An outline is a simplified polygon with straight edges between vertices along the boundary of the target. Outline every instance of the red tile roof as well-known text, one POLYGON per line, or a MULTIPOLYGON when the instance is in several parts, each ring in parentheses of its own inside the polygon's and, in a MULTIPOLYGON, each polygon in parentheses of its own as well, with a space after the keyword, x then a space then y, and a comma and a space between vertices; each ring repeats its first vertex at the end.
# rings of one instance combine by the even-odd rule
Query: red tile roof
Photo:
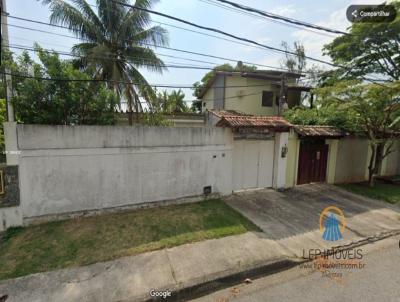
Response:
POLYGON ((250 127, 257 128, 269 128, 276 129, 287 130, 293 126, 290 123, 281 117, 271 116, 236 116, 233 115, 229 116, 223 116, 220 121, 215 126, 226 126, 232 128, 250 127))
POLYGON ((295 125, 294 128, 297 133, 301 136, 310 137, 342 137, 346 135, 347 134, 343 131, 337 128, 332 126, 310 125, 295 125))

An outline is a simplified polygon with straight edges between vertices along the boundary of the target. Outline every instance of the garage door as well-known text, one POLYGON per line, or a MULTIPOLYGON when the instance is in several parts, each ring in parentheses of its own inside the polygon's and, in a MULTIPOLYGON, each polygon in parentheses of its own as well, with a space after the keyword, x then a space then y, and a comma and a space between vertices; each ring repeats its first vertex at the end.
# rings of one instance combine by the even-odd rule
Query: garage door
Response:
POLYGON ((234 191, 252 188, 256 188, 271 187, 273 178, 274 140, 234 140, 233 161, 233 187, 234 191))

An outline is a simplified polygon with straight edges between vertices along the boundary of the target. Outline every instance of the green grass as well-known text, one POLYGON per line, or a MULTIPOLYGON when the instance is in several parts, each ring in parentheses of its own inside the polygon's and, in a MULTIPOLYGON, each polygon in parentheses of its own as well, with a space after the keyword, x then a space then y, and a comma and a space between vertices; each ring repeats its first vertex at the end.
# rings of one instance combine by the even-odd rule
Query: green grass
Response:
POLYGON ((196 203, 146 209, 122 213, 74 219, 48 223, 30 227, 10 229, 4 233, 0 241, 0 279, 5 279, 17 277, 33 273, 69 267, 79 266, 159 249, 180 245, 186 243, 244 233, 248 231, 260 231, 257 227, 239 213, 220 200, 209 200, 196 203))
POLYGON ((343 188, 351 192, 368 197, 388 202, 392 204, 400 203, 400 186, 386 183, 377 182, 373 188, 369 187, 366 183, 362 183, 346 184, 339 185, 339 187, 343 188))

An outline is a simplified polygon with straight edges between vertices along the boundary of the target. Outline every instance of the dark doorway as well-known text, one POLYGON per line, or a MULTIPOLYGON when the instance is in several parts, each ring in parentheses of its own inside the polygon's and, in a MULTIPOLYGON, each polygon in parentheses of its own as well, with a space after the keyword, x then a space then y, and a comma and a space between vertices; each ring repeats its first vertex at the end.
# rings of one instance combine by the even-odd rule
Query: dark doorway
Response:
POLYGON ((329 146, 324 143, 324 140, 313 140, 311 141, 305 140, 301 141, 299 154, 299 158, 298 177, 297 184, 305 184, 315 182, 325 182, 326 178, 327 164, 328 152, 329 146))

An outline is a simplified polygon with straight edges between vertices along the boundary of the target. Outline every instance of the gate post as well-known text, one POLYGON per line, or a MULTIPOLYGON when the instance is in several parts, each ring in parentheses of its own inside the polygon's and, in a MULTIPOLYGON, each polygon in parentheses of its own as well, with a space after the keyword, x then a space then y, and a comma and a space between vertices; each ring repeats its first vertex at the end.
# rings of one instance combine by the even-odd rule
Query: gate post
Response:
POLYGON ((273 188, 277 189, 281 189, 285 188, 286 180, 287 156, 288 141, 289 133, 287 132, 276 132, 275 135, 274 165, 273 182, 273 188))
POLYGON ((12 166, 18 165, 19 163, 18 145, 17 136, 17 123, 15 122, 5 122, 4 124, 3 122, 4 130, 4 137, 6 156, 6 161, 7 165, 12 166))

